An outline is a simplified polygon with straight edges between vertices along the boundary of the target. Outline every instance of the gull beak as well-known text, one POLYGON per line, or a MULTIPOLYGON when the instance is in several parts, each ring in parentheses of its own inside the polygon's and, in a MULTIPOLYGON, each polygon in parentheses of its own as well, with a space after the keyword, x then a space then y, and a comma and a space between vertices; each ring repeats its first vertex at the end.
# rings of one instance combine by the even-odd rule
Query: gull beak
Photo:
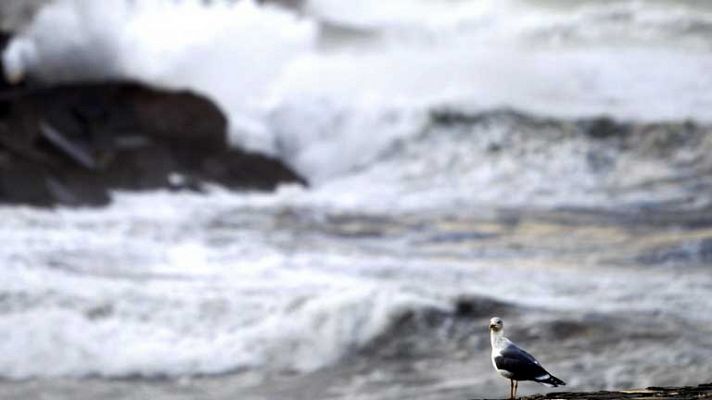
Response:
POLYGON ((490 323, 489 328, 492 329, 496 328, 496 325, 495 324, 491 324, 490 323))

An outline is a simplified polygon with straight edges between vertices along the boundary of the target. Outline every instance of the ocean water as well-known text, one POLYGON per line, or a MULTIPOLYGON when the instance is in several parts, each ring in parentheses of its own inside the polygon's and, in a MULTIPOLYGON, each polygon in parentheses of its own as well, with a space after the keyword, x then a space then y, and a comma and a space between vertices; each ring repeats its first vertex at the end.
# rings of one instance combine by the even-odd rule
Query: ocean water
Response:
MULTIPOLYGON (((310 187, 286 186, 270 194, 228 192, 216 186, 206 193, 115 193, 113 205, 102 209, 0 207, 0 398, 53 398, 438 399, 504 395, 507 383, 491 370, 486 323, 494 313, 503 317, 511 335, 575 390, 700 383, 711 376, 712 264, 712 157, 712 7, 703 1, 388 0, 307 0, 297 9, 242 2, 60 0, 43 9, 3 55, 9 72, 47 83, 127 77, 161 86, 192 89, 212 97, 228 115, 232 143, 279 157, 310 180, 310 187)), ((522 394, 543 390, 533 384, 522 387, 522 394)))

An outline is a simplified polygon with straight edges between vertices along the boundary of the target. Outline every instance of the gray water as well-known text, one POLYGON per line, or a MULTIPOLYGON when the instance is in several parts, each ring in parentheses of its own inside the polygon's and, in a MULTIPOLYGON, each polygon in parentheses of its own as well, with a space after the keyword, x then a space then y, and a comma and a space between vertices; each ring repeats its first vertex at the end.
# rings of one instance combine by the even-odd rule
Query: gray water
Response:
MULTIPOLYGON (((187 216, 212 254, 207 264, 168 265, 173 270, 130 270, 107 266, 118 254, 84 243, 81 251, 64 250, 60 259, 73 265, 33 268, 48 278, 31 288, 26 271, 24 289, 3 295, 4 323, 22 324, 25 337, 4 337, 3 355, 14 354, 2 367, 24 365, 35 374, 76 374, 62 369, 60 363, 76 363, 75 368, 101 368, 126 362, 117 379, 38 378, 0 385, 3 398, 295 398, 460 398, 504 395, 507 382, 495 375, 490 364, 486 321, 494 314, 504 317, 510 337, 533 352, 554 373, 569 382, 567 389, 629 388, 650 385, 682 385, 704 381, 710 375, 710 304, 706 299, 712 286, 709 272, 711 231, 708 227, 683 227, 660 220, 658 224, 623 222, 601 216, 580 217, 575 213, 501 213, 489 218, 431 214, 398 216, 330 214, 282 208, 277 212, 222 205, 214 199, 190 199, 192 204, 212 209, 203 220, 187 216), (257 285, 245 266, 237 267, 246 254, 229 250, 252 234, 262 238, 249 245, 284 256, 284 261, 264 273, 274 284, 257 285), (227 334, 251 341, 244 351, 265 360, 252 368, 229 365, 242 359, 227 334), (242 312, 279 320, 250 340, 239 329, 253 329, 242 312), (28 355, 19 347, 43 343, 53 346, 28 355), (387 320, 370 334, 363 333, 381 312, 387 320), (407 296, 412 303, 396 307, 390 296, 407 296), (154 360, 140 354, 161 351, 163 339, 169 347, 154 360), (77 255, 93 255, 85 270, 77 255), (149 368, 145 377, 132 376, 135 368, 149 368), (175 330, 185 338, 164 337, 166 329, 175 330), (226 369, 213 377, 210 369, 227 363, 226 369), (77 318, 85 320, 78 329, 65 322, 77 318), (296 274, 287 284, 279 273, 296 274), (314 360, 335 350, 338 356, 314 360), (158 379, 164 370, 176 375, 158 379), (57 319, 64 312, 78 317, 57 319), (60 283, 48 273, 72 282, 60 283), (206 369, 197 375, 186 368, 206 369), (111 287, 120 293, 104 293, 111 287)), ((181 234, 164 225, 145 220, 129 224, 136 233, 126 242, 148 242, 181 234)), ((67 223, 95 232, 107 229, 87 220, 67 223)), ((523 384, 522 394, 542 391, 536 384, 523 384)), ((172 238, 153 251, 174 251, 172 238)), ((45 252, 58 254, 53 244, 45 252)))
MULTIPOLYGON (((702 383, 712 375, 712 303, 708 300, 712 287, 712 177, 710 7, 706 2, 620 1, 603 2, 427 1, 360 2, 308 1, 299 13, 243 3, 205 7, 192 2, 111 2, 65 1, 43 11, 8 56, 42 81, 89 79, 109 75, 190 88, 212 96, 229 116, 233 142, 282 158, 311 181, 310 188, 286 186, 271 194, 233 193, 212 187, 207 193, 116 193, 113 205, 103 209, 0 207, 0 372, 1 398, 96 399, 233 399, 443 399, 506 395, 508 387, 490 366, 487 321, 496 314, 505 320, 508 334, 575 390, 702 383)), ((521 394, 550 390, 534 384, 522 384, 521 394)))

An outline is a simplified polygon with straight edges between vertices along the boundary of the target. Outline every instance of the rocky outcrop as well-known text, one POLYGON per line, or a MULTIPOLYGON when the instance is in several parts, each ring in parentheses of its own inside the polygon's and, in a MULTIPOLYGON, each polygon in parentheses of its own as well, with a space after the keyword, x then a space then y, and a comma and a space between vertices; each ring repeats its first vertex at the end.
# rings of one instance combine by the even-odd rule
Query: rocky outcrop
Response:
POLYGON ((40 205, 66 204, 71 205, 99 205, 108 203, 110 189, 140 190, 162 188, 199 190, 204 183, 217 183, 232 189, 252 189, 269 190, 283 182, 304 182, 301 178, 277 160, 261 155, 248 153, 228 146, 226 130, 227 122, 221 111, 208 99, 189 92, 173 92, 151 88, 134 83, 116 82, 110 83, 76 84, 36 89, 17 89, 0 93, 0 202, 40 205))

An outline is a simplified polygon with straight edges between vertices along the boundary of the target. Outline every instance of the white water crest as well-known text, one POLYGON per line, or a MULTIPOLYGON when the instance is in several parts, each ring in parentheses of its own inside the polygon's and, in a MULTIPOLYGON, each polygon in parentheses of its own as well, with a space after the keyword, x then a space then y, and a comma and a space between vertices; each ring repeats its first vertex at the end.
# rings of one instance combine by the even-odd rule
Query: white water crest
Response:
POLYGON ((602 4, 587 1, 572 3, 521 1, 395 1, 387 3, 364 0, 347 3, 331 0, 309 0, 301 14, 248 1, 216 2, 207 7, 198 1, 110 1, 60 0, 43 10, 6 55, 15 69, 24 64, 29 74, 43 80, 73 80, 89 78, 128 77, 159 85, 190 88, 213 97, 230 117, 233 143, 283 158, 315 184, 332 179, 369 164, 399 140, 417 135, 429 109, 445 105, 471 111, 508 107, 550 116, 570 117, 606 114, 616 118, 646 121, 694 119, 712 121, 712 40, 712 11, 693 2, 619 1, 602 4))
MULTIPOLYGON (((5 52, 7 74, 48 82, 125 78, 172 88, 188 88, 213 98, 230 118, 232 143, 281 158, 309 179, 312 187, 283 187, 271 194, 231 193, 212 187, 206 194, 164 193, 116 194, 114 204, 101 210, 0 207, 0 377, 17 378, 53 376, 181 376, 249 370, 310 371, 335 365, 392 330, 401 315, 436 310, 451 316, 456 298, 482 295, 515 307, 543 308, 552 313, 638 313, 645 318, 683 318, 693 326, 710 322, 710 303, 702 301, 712 285, 708 271, 629 267, 608 252, 615 247, 627 261, 649 246, 668 243, 679 231, 652 237, 592 224, 570 236, 547 224, 498 229, 477 220, 498 207, 584 207, 617 210, 650 199, 691 208, 705 206, 705 175, 680 189, 674 182, 710 170, 711 136, 681 131, 692 139, 659 150, 656 143, 595 140, 574 132, 577 118, 607 115, 614 121, 712 121, 712 17, 709 6, 687 1, 352 0, 307 0, 299 12, 251 2, 59 0, 46 7, 5 52), (481 122, 437 123, 432 113, 443 110, 464 116, 481 115, 481 122), (514 109, 534 116, 497 116, 500 109, 514 109), (469 237, 495 237, 483 245, 469 237)), ((697 245, 689 258, 705 260, 703 233, 681 238, 697 245)), ((705 342, 693 335, 678 351, 691 354, 705 342)), ((673 369, 681 361, 665 352, 656 362, 673 369)), ((643 350, 630 356, 630 366, 647 359, 643 350)))
POLYGON ((0 376, 11 378, 54 376, 174 376, 219 373, 252 369, 262 371, 312 371, 334 364, 383 335, 399 335, 395 322, 404 315, 434 310, 450 313, 459 296, 487 296, 514 306, 544 307, 551 313, 633 312, 667 318, 685 309, 685 317, 704 325, 709 319, 710 304, 699 301, 711 285, 708 272, 600 268, 588 262, 574 266, 540 261, 538 255, 506 257, 506 242, 490 242, 493 254, 477 259, 467 254, 474 249, 438 240, 438 227, 421 234, 406 230, 402 236, 392 233, 404 228, 397 219, 361 229, 385 229, 384 234, 344 239, 350 232, 358 233, 358 220, 339 222, 339 217, 293 208, 292 194, 239 196, 216 190, 211 196, 163 193, 117 196, 116 202, 105 209, 44 211, 14 207, 0 207, 3 273, 0 277, 0 376), (443 246, 452 247, 444 257, 443 246))
POLYGON ((8 67, 7 75, 19 75, 22 69, 33 79, 48 82, 67 82, 87 80, 133 79, 164 87, 193 89, 212 96, 230 116, 234 130, 240 130, 235 142, 243 146, 274 153, 274 144, 263 125, 255 116, 269 99, 269 88, 282 72, 286 64, 296 56, 309 53, 315 39, 316 28, 314 23, 278 9, 264 9, 250 1, 217 3, 208 7, 198 1, 140 1, 110 0, 99 2, 88 0, 60 0, 50 4, 39 12, 34 21, 23 34, 10 45, 4 56, 8 67))

